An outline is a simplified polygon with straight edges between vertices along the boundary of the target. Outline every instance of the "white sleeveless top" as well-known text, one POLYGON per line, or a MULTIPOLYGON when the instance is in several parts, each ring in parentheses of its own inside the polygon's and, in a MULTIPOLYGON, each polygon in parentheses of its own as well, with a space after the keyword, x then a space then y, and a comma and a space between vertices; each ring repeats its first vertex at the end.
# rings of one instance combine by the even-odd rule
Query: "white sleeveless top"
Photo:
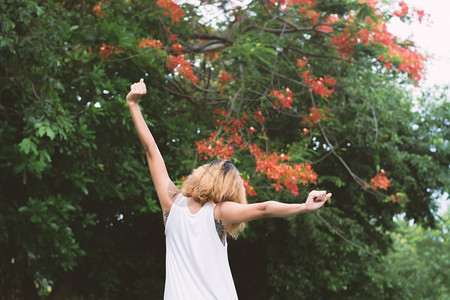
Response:
POLYGON ((176 199, 170 211, 166 225, 166 275, 164 299, 169 300, 187 300, 238 299, 228 261, 227 244, 223 245, 215 228, 214 213, 215 204, 207 203, 195 214, 190 213, 187 203, 187 198, 180 194, 176 199))

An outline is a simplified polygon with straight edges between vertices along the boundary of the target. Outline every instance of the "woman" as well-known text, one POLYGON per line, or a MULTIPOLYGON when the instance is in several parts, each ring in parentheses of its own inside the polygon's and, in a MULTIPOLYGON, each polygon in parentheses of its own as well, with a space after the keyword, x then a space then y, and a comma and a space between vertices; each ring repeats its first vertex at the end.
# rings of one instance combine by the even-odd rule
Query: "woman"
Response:
POLYGON ((146 87, 142 78, 138 83, 133 84, 126 98, 139 138, 145 150, 149 168, 163 212, 166 237, 166 277, 164 299, 208 299, 238 299, 228 262, 226 237, 227 233, 236 238, 246 222, 257 219, 269 217, 284 217, 315 210, 321 207, 332 195, 323 191, 313 191, 309 194, 305 203, 297 204, 288 204, 272 201, 251 204, 247 204, 244 187, 238 171, 229 161, 216 160, 194 170, 184 183, 180 191, 169 178, 164 162, 153 137, 141 114, 138 101, 146 92, 146 87))

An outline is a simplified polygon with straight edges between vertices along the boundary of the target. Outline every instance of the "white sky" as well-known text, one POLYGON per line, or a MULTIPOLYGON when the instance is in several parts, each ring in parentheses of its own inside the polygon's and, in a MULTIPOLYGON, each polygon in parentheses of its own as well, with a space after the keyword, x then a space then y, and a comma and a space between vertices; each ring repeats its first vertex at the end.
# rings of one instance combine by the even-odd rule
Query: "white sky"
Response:
POLYGON ((447 84, 450 85, 450 39, 449 35, 450 27, 450 18, 448 14, 450 10, 450 0, 405 0, 409 7, 413 7, 424 10, 426 13, 431 14, 429 18, 430 22, 423 21, 420 25, 417 21, 410 25, 401 22, 398 18, 388 26, 389 31, 401 38, 408 38, 415 42, 418 46, 432 56, 428 61, 426 65, 427 73, 424 81, 420 85, 425 87, 429 87, 436 84, 441 85, 447 84))

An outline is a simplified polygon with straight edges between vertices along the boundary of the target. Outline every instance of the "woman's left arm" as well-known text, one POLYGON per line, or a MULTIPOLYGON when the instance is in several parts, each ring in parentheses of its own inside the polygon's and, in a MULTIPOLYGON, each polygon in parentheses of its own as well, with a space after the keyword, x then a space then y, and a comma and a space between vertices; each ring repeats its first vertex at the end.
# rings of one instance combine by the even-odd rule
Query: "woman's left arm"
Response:
POLYGON ((228 201, 217 204, 215 218, 222 221, 225 226, 228 226, 234 224, 246 222, 257 219, 275 217, 285 217, 299 214, 305 212, 313 211, 322 207, 325 203, 332 195, 331 193, 326 193, 326 191, 314 191, 316 190, 310 192, 305 203, 283 203, 275 201, 271 201, 249 204, 241 204, 228 201))

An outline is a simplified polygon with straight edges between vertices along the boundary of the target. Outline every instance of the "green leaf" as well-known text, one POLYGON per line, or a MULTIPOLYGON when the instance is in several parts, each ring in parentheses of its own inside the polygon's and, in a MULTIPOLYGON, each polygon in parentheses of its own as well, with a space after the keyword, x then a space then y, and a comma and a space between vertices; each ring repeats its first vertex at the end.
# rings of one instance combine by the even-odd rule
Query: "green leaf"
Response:
POLYGON ((42 222, 42 218, 38 215, 36 214, 32 214, 30 218, 31 222, 35 223, 39 223, 42 222))
POLYGON ((36 150, 36 146, 35 145, 31 140, 31 138, 24 138, 19 145, 20 151, 26 154, 29 154, 32 150, 33 152, 36 150))
POLYGON ((56 134, 50 127, 47 127, 46 130, 46 134, 52 141, 55 138, 56 134))

